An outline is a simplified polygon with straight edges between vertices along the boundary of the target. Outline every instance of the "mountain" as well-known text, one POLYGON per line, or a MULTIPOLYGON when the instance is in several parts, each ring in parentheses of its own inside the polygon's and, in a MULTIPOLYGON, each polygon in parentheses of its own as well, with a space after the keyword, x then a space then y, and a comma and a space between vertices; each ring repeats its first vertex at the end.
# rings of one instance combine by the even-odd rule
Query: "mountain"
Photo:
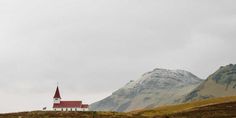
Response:
POLYGON ((221 66, 216 72, 211 75, 201 84, 195 89, 184 97, 183 102, 186 102, 194 100, 210 98, 226 96, 229 96, 236 95, 236 65, 231 64, 226 66, 221 66))
POLYGON ((161 69, 157 68, 150 72, 143 74, 141 78, 135 81, 131 81, 128 83, 123 87, 116 91, 106 98, 90 105, 90 110, 101 111, 128 111, 145 108, 152 108, 161 105, 179 103, 181 98, 190 92, 199 85, 202 81, 201 79, 189 72, 182 70, 173 70, 161 69))

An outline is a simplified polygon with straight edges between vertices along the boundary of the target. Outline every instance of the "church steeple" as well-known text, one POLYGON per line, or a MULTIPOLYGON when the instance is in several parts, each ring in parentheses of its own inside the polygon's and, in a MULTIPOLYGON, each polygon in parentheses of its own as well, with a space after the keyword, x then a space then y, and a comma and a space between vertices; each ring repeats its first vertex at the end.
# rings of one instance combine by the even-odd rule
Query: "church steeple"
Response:
POLYGON ((53 98, 55 104, 56 103, 60 103, 61 99, 60 92, 59 91, 59 87, 57 85, 56 91, 53 98))
POLYGON ((56 91, 53 98, 60 98, 61 100, 61 98, 58 86, 57 85, 56 91))

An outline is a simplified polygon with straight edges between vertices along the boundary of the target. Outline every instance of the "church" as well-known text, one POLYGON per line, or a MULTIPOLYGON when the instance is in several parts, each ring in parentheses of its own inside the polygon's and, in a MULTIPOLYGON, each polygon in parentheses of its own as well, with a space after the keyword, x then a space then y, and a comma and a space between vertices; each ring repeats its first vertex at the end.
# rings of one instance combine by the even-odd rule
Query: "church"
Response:
POLYGON ((90 105, 86 104, 82 104, 82 101, 61 101, 60 91, 59 90, 58 86, 57 86, 54 97, 53 98, 54 103, 53 104, 53 110, 56 111, 88 111, 88 106, 90 105))

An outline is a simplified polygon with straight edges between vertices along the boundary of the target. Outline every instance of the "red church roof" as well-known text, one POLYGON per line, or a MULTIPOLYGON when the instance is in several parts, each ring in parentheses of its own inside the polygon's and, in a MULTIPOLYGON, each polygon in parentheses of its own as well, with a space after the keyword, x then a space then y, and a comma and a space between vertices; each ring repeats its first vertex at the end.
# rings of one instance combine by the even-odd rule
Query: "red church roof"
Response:
POLYGON ((82 105, 83 107, 82 101, 62 101, 59 103, 55 103, 53 104, 53 108, 82 108, 82 105))
POLYGON ((56 91, 54 97, 55 98, 61 98, 58 86, 57 85, 56 91))
POLYGON ((81 108, 88 108, 90 106, 87 104, 82 104, 81 108))

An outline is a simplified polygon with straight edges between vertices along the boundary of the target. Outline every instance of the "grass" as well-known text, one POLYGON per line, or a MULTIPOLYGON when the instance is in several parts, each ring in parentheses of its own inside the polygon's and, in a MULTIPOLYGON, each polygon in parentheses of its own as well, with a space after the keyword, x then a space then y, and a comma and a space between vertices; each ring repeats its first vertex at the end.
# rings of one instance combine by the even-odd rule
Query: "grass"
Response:
POLYGON ((191 109, 206 106, 216 104, 225 103, 229 102, 236 101, 236 96, 230 96, 226 97, 212 98, 208 99, 195 101, 188 103, 181 104, 175 105, 162 106, 152 109, 147 109, 141 110, 130 112, 130 114, 134 114, 142 116, 161 116, 168 115, 180 112, 191 110, 191 109))
POLYGON ((146 109, 129 112, 106 112, 88 111, 84 112, 80 111, 74 112, 70 112, 44 111, 38 111, 26 112, 14 113, 0 114, 0 118, 49 118, 131 118, 135 117, 135 118, 160 117, 169 116, 173 115, 177 113, 189 112, 189 111, 204 107, 204 106, 208 107, 210 105, 218 105, 220 104, 224 106, 222 103, 236 102, 236 96, 231 96, 227 97, 224 97, 207 99, 203 100, 195 101, 188 103, 181 104, 175 105, 162 106, 152 109, 146 109))

